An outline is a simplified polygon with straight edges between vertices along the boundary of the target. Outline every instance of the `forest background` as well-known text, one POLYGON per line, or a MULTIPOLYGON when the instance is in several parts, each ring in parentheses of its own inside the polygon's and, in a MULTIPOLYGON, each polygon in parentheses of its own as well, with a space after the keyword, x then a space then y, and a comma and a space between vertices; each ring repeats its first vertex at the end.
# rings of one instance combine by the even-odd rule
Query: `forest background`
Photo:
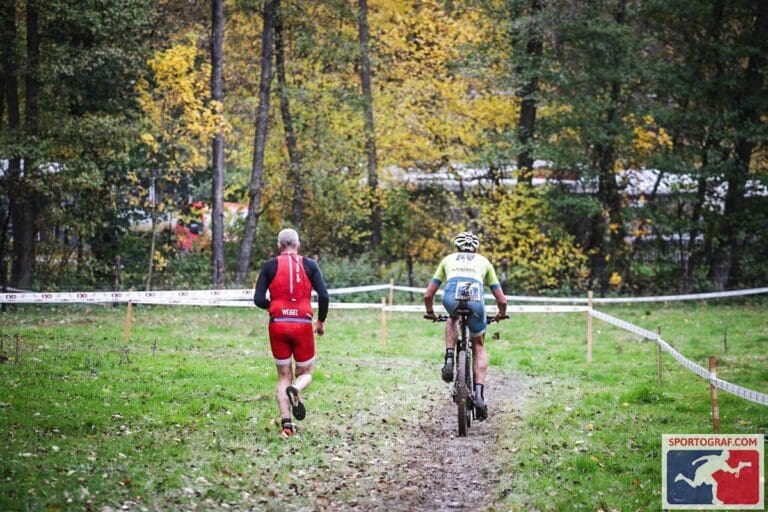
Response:
POLYGON ((538 294, 687 292, 764 285, 768 280, 768 178, 767 137, 768 3, 745 0, 423 0, 208 0, 5 0, 0 17, 0 286, 27 289, 133 289, 251 286, 260 262, 275 251, 275 233, 287 225, 299 229, 305 254, 318 256, 330 287, 385 281, 423 285, 457 231, 473 229, 502 276, 506 292, 538 294), (178 246, 175 219, 206 225, 191 250, 178 246), (637 187, 633 177, 645 176, 646 186, 637 187))

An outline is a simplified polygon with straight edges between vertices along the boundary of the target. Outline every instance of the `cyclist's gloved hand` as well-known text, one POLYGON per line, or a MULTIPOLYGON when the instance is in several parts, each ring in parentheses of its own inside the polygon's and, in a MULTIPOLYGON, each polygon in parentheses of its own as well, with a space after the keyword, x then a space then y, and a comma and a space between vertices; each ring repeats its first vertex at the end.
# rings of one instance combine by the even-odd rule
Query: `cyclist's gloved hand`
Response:
POLYGON ((424 319, 429 319, 433 321, 437 321, 439 319, 438 318, 437 314, 433 311, 429 312, 426 312, 424 315, 424 319))
POLYGON ((510 317, 506 314, 498 313, 494 316, 494 320, 497 322, 499 322, 503 319, 507 319, 510 317))

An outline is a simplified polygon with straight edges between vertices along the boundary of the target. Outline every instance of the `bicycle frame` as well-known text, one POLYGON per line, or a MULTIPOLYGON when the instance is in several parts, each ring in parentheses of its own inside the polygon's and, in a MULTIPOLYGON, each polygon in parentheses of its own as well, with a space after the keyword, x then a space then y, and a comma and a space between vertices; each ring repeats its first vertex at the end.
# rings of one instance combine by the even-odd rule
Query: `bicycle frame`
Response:
MULTIPOLYGON (((457 308, 454 312, 454 316, 458 317, 459 327, 457 335, 455 351, 455 362, 456 374, 452 390, 452 397, 457 406, 458 432, 460 437, 465 437, 472 419, 476 419, 474 387, 474 373, 472 361, 473 355, 473 348, 472 339, 469 333, 469 319, 472 313, 468 306, 469 297, 459 297, 457 301, 457 308)), ((425 318, 438 322, 448 322, 449 316, 440 315, 436 318, 425 315, 425 318)), ((501 318, 509 318, 506 316, 496 318, 486 317, 487 324, 497 321, 501 318)))
POLYGON ((459 300, 455 313, 459 316, 459 329, 456 346, 456 376, 454 380, 453 397, 457 407, 458 433, 460 437, 465 437, 474 415, 474 401, 473 370, 472 359, 473 355, 472 348, 472 342, 469 332, 468 322, 471 311, 467 308, 467 300, 459 300))

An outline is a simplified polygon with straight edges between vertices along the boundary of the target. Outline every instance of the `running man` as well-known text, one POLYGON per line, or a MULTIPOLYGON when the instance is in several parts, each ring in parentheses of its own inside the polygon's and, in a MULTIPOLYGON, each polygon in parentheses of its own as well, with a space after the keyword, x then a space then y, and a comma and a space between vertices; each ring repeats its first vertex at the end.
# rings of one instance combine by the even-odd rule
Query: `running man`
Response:
POLYGON ((453 316, 458 304, 456 299, 457 291, 469 289, 472 299, 467 303, 472 313, 468 320, 473 352, 473 368, 475 387, 475 412, 478 420, 485 420, 487 416, 487 406, 484 395, 484 388, 488 367, 488 360, 484 345, 486 318, 484 299, 484 284, 489 286, 496 300, 498 311, 495 317, 497 321, 506 317, 507 302, 493 266, 485 257, 476 253, 479 246, 479 238, 471 232, 462 232, 454 237, 453 242, 458 251, 446 256, 440 263, 424 294, 424 301, 427 317, 434 320, 438 318, 433 309, 434 297, 441 284, 445 282, 443 304, 450 316, 445 329, 445 363, 442 369, 442 377, 445 382, 453 382, 454 356, 458 325, 458 316, 453 316))
POLYGON ((730 466, 727 462, 730 456, 730 452, 724 449, 720 455, 711 455, 703 456, 691 462, 691 465, 695 465, 703 461, 704 463, 697 467, 694 474, 694 479, 692 480, 680 473, 675 477, 674 482, 683 481, 693 488, 696 488, 702 485, 708 485, 712 487, 712 504, 721 506, 722 502, 717 496, 718 486, 718 482, 713 476, 716 472, 721 471, 727 472, 733 474, 738 478, 742 468, 751 466, 751 462, 740 462, 736 468, 730 466))
POLYGON ((272 353, 275 360, 278 377, 277 386, 277 400, 281 416, 281 435, 286 438, 295 434, 295 426, 292 421, 291 411, 296 420, 304 420, 306 409, 300 398, 300 393, 311 383, 315 351, 312 320, 313 314, 310 301, 313 288, 318 296, 318 317, 315 323, 315 332, 322 337, 329 304, 329 295, 320 268, 315 261, 298 255, 300 243, 297 231, 285 228, 278 235, 279 255, 265 262, 262 266, 255 287, 254 302, 258 307, 269 310, 269 334, 272 353), (266 296, 269 289, 270 299, 266 296))

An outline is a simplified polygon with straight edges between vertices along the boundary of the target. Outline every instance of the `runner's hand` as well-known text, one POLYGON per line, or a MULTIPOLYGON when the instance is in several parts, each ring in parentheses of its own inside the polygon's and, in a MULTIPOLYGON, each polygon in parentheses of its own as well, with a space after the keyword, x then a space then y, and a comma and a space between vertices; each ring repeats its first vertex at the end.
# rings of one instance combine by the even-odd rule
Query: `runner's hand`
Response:
POLYGON ((498 313, 494 316, 494 320, 497 322, 499 322, 503 319, 507 319, 510 317, 506 314, 502 314, 497 312, 498 313))
POLYGON ((427 319, 429 319, 433 321, 437 321, 439 319, 438 318, 437 314, 433 311, 432 312, 428 312, 424 314, 424 318, 427 319))
POLYGON ((324 322, 317 320, 315 324, 315 332, 320 336, 324 335, 324 322))

